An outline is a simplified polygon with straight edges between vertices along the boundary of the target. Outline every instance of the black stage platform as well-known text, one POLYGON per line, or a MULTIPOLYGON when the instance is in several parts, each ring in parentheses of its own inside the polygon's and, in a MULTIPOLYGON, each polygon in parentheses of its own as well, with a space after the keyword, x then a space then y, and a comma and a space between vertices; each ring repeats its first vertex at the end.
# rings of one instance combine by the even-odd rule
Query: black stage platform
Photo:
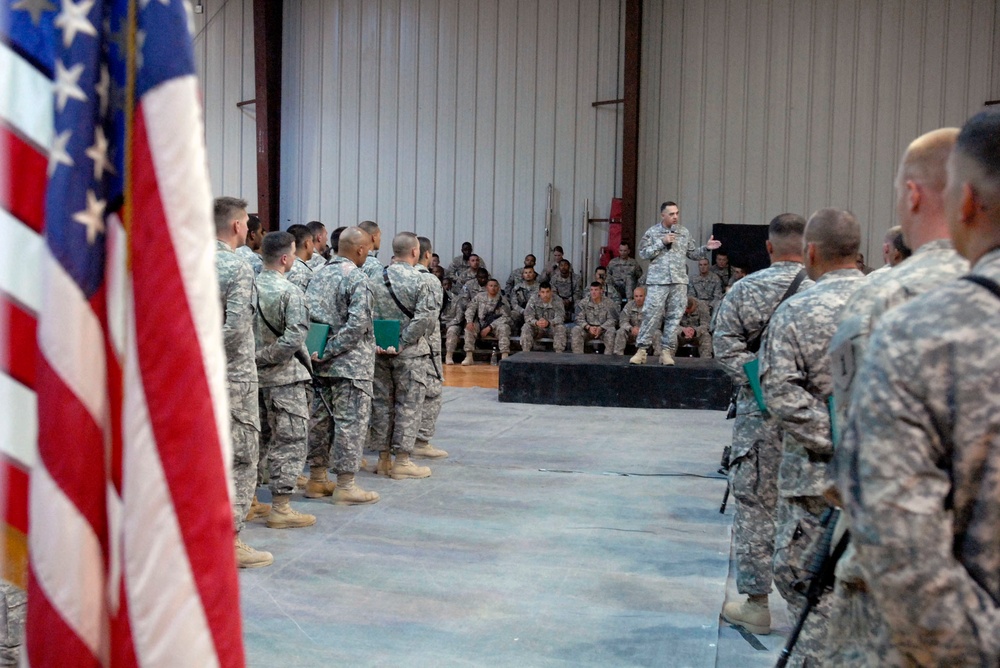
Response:
POLYGON ((499 402, 589 406, 725 410, 729 403, 732 385, 730 379, 713 359, 678 358, 674 367, 663 367, 651 353, 645 365, 629 365, 629 356, 610 356, 599 354, 579 354, 543 352, 522 352, 513 355, 499 364, 499 402))

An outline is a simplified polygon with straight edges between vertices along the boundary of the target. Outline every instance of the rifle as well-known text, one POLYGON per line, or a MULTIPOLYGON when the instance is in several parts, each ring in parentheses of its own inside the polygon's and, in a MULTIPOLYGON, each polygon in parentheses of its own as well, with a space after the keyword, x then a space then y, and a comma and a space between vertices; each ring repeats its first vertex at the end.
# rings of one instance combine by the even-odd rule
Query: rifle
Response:
POLYGON ((720 514, 725 514, 725 512, 730 494, 730 486, 728 480, 728 473, 730 468, 731 446, 725 446, 723 452, 719 468, 717 472, 727 477, 727 483, 722 502, 719 510, 720 514))
POLYGON ((849 532, 845 531, 831 553, 830 549, 836 529, 840 511, 834 508, 829 508, 822 514, 820 522, 824 532, 814 546, 806 567, 807 576, 793 583, 793 587, 805 595, 806 604, 779 656, 776 668, 784 668, 787 663, 796 644, 805 622, 813 607, 817 605, 824 594, 833 589, 835 580, 835 569, 849 542, 849 532))

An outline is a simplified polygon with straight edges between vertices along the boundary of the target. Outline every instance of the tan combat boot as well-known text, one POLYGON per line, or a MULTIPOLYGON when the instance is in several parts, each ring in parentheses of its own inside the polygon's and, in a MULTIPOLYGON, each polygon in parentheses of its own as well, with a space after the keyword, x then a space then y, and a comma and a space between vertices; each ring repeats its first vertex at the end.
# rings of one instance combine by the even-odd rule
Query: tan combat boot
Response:
POLYGON ((725 604, 721 615, 724 620, 732 624, 739 625, 752 633, 759 635, 768 635, 771 631, 771 620, 767 595, 760 596, 750 596, 743 602, 730 602, 725 604))
POLYGON ((275 495, 272 500, 273 501, 271 511, 267 518, 267 527, 276 529, 295 528, 299 528, 311 526, 316 523, 316 517, 308 514, 300 513, 290 506, 290 495, 275 495))
POLYGON ((660 361, 661 365, 667 366, 671 366, 675 365, 675 361, 671 354, 668 350, 663 350, 660 355, 660 361))
POLYGON ((297 478, 296 483, 296 488, 305 488, 306 485, 309 479, 307 476, 299 474, 297 478))
POLYGON ((417 458, 432 459, 444 458, 448 456, 448 453, 442 449, 437 448, 427 441, 417 440, 413 451, 413 456, 417 458))
POLYGON ((393 480, 410 479, 418 479, 430 477, 432 470, 428 467, 424 467, 418 466, 412 462, 408 453, 401 452, 397 454, 389 475, 393 480))
POLYGON ((474 364, 473 356, 472 352, 467 351, 465 357, 460 364, 463 366, 470 366, 474 364))
POLYGON ((454 352, 450 353, 447 353, 445 357, 445 364, 448 365, 453 365, 455 364, 454 359, 454 352))
POLYGON ((256 493, 253 498, 252 503, 246 517, 246 521, 251 521, 257 518, 262 518, 267 517, 271 510, 271 504, 262 503, 258 501, 256 493))
POLYGON ((376 492, 370 491, 366 491, 355 485, 355 473, 337 473, 337 484, 331 499, 332 503, 339 505, 358 505, 375 503, 379 501, 380 497, 376 492))
POLYGON ((634 355, 630 359, 628 363, 638 365, 645 364, 647 357, 647 350, 644 348, 639 348, 634 355))
POLYGON ((273 555, 269 552, 256 550, 244 543, 237 537, 235 543, 235 547, 237 562, 239 568, 254 568, 268 566, 272 564, 274 560, 273 555))
POLYGON ((375 475, 380 475, 389 476, 392 465, 391 455, 389 451, 379 451, 378 458, 374 471, 375 475))
POLYGON ((336 483, 329 481, 326 467, 311 467, 309 480, 306 483, 304 496, 307 498, 320 498, 329 496, 333 493, 336 483))

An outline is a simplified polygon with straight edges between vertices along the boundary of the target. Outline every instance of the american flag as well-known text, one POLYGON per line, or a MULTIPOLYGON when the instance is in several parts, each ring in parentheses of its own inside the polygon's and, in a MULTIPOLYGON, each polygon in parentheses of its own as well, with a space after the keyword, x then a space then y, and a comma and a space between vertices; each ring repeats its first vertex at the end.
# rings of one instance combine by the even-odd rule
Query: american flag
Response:
POLYGON ((237 666, 244 665, 230 500, 228 414, 210 194, 191 41, 191 9, 183 0, 0 0, 0 371, 0 476, 3 482, 5 545, 4 577, 29 591, 24 657, 34 666, 237 666))

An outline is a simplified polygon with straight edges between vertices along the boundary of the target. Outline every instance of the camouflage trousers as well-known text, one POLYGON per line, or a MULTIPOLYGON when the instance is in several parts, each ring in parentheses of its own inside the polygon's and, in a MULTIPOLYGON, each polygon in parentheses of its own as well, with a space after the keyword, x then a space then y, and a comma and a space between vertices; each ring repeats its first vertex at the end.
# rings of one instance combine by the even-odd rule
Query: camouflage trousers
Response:
POLYGON ((238 534, 242 529, 255 492, 259 457, 259 434, 260 430, 257 382, 228 381, 228 391, 231 417, 230 424, 233 462, 232 471, 234 486, 233 512, 235 529, 238 534))
MULTIPOLYGON (((571 349, 574 354, 583 354, 585 350, 585 343, 599 337, 595 337, 583 326, 576 325, 572 330, 571 335, 571 349)), ((600 338, 603 342, 605 347, 605 354, 612 354, 615 343, 615 331, 612 329, 602 331, 600 338)))
POLYGON ((772 564, 774 552, 775 512, 777 501, 777 480, 781 457, 780 432, 773 423, 765 421, 760 412, 737 414, 734 423, 733 441, 729 473, 729 484, 735 503, 733 530, 737 573, 736 578, 739 593, 747 595, 767 595, 772 585, 772 564))
POLYGON ((859 581, 845 582, 838 579, 833 591, 824 595, 830 599, 829 624, 822 665, 850 667, 859 666, 901 666, 907 663, 891 643, 890 633, 864 583, 859 581))
POLYGON ((667 285, 647 285, 647 295, 643 308, 643 318, 636 344, 638 348, 648 348, 652 342, 657 324, 662 321, 662 348, 672 353, 676 350, 676 334, 679 323, 687 306, 687 286, 682 284, 671 284, 667 285))
MULTIPOLYGON (((490 334, 494 335, 497 339, 499 349, 501 353, 510 353, 510 343, 511 329, 509 324, 505 322, 497 322, 492 325, 490 334)), ((473 352, 475 348, 475 343, 480 334, 481 328, 478 323, 473 323, 473 331, 464 330, 465 352, 473 352)))
POLYGON ((552 325, 546 328, 541 328, 536 325, 525 323, 520 330, 520 343, 522 351, 529 352, 532 350, 536 338, 551 337, 553 341, 553 350, 558 353, 565 351, 567 339, 566 328, 564 324, 552 325))
POLYGON ((421 423, 423 405, 428 383, 427 375, 428 361, 426 357, 412 357, 404 358, 376 355, 370 433, 370 446, 377 451, 386 451, 412 453, 421 423))
POLYGON ((308 460, 310 468, 331 468, 337 473, 357 473, 360 467, 362 453, 371 420, 373 384, 367 381, 344 378, 324 378, 317 379, 309 427, 310 431, 308 460))
POLYGON ((459 325, 448 325, 445 335, 446 343, 445 349, 446 351, 446 355, 450 356, 457 350, 459 342, 463 337, 463 328, 459 325))
POLYGON ((24 638, 26 607, 26 592, 6 581, 0 581, 0 611, 3 622, 0 626, 0 666, 14 666, 18 665, 24 638))
POLYGON ((441 411, 442 404, 443 388, 440 366, 440 350, 434 352, 432 346, 432 356, 428 358, 427 383, 424 401, 422 409, 417 439, 423 442, 429 442, 436 432, 436 423, 441 411))
MULTIPOLYGON (((624 355, 626 348, 629 343, 636 344, 637 337, 632 335, 632 327, 628 325, 617 328, 615 338, 615 342, 613 352, 617 355, 624 355)), ((658 337, 654 337, 652 344, 654 354, 658 356, 662 350, 662 340, 658 337)))
MULTIPOLYGON (((819 517, 828 506, 822 497, 778 497, 773 572, 775 584, 788 605, 789 613, 794 621, 798 619, 806 604, 806 597, 794 589, 793 582, 805 576, 804 565, 811 547, 823 532, 819 517)), ((825 652, 832 597, 824 595, 817 606, 813 607, 804 625, 788 665, 792 666, 819 665, 825 652)))
POLYGON ((298 475, 302 472, 306 456, 311 388, 308 382, 304 381, 275 387, 261 388, 262 421, 261 466, 266 466, 269 474, 269 489, 273 495, 289 495, 293 493, 298 475))

